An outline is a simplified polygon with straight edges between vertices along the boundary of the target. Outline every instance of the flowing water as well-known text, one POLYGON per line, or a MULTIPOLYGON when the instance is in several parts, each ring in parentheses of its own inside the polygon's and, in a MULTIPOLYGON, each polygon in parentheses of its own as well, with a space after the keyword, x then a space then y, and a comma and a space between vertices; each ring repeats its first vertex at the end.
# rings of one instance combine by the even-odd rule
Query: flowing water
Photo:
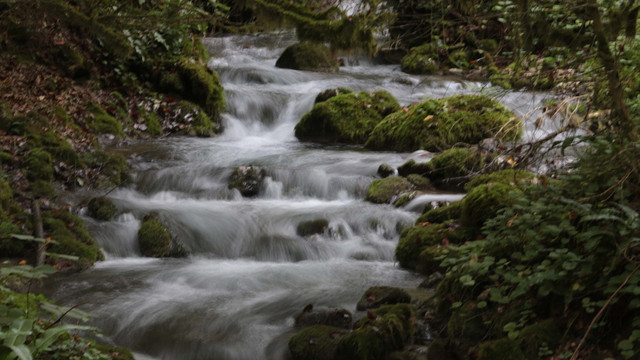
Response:
MULTIPOLYGON (((132 348, 140 359, 281 359, 286 351, 287 334, 292 330, 293 318, 307 303, 320 307, 343 307, 354 312, 357 300, 368 287, 375 285, 415 287, 421 279, 397 267, 392 258, 400 229, 412 223, 426 201, 457 201, 463 195, 438 193, 422 196, 401 209, 367 203, 362 200, 381 162, 397 167, 411 156, 429 159, 429 153, 404 154, 366 151, 358 147, 316 145, 297 141, 293 134, 296 122, 311 108, 316 95, 327 88, 348 87, 357 90, 388 90, 405 105, 427 98, 484 91, 498 96, 499 100, 521 115, 529 113, 546 97, 540 93, 498 92, 484 84, 444 78, 412 76, 400 72, 398 66, 371 65, 365 61, 344 67, 338 73, 313 73, 274 68, 276 58, 293 39, 287 34, 206 39, 212 58, 209 65, 221 76, 227 101, 223 135, 213 138, 170 138, 137 142, 116 150, 127 155, 134 170, 133 185, 110 194, 122 213, 112 222, 100 222, 87 218, 91 231, 108 258, 90 270, 59 281, 52 297, 69 305, 83 303, 82 308, 98 316, 94 322, 109 341, 132 348), (151 211, 158 214, 192 255, 182 259, 151 259, 140 257, 135 238, 143 216, 151 211), (235 166, 256 165, 266 169, 267 179, 259 197, 248 199, 227 188, 227 178, 235 166), (301 221, 325 219, 330 224, 326 232, 306 237, 297 236, 296 227, 301 221)), ((537 136, 529 124, 527 136, 537 136)))

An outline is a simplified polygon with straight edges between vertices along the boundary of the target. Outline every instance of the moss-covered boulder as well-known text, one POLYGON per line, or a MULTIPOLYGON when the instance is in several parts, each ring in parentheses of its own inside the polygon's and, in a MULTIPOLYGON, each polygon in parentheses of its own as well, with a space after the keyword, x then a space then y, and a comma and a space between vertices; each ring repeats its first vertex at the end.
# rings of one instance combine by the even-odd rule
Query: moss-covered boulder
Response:
POLYGON ((95 197, 89 200, 88 205, 88 212, 89 216, 99 220, 107 221, 111 220, 117 211, 117 207, 109 197, 103 196, 98 196, 100 197, 95 197))
POLYGON ((522 123, 517 117, 498 102, 490 98, 480 95, 459 95, 442 99, 432 99, 411 106, 388 116, 375 127, 367 141, 365 146, 371 149, 380 150, 413 151, 421 149, 436 152, 442 151, 452 147, 457 144, 476 144, 486 138, 494 138, 504 141, 515 141, 522 135, 522 123))
POLYGON ((85 269, 91 266, 97 261, 104 260, 104 256, 100 248, 88 231, 84 222, 78 217, 68 212, 65 211, 61 212, 47 212, 43 213, 43 227, 45 231, 51 238, 57 242, 50 247, 50 252, 80 257, 76 265, 81 269, 85 269))
POLYGON ((29 189, 35 198, 52 198, 57 194, 55 189, 51 182, 44 180, 38 180, 29 183, 29 189))
POLYGON ((416 221, 417 224, 424 223, 442 223, 448 220, 458 220, 461 216, 461 201, 451 202, 449 205, 442 206, 435 208, 431 208, 425 211, 416 221))
POLYGON ((346 330, 339 328, 323 325, 316 325, 303 329, 291 337, 288 344, 293 360, 330 360, 335 359, 336 353, 336 349, 340 340, 347 332, 346 330))
POLYGON ((321 44, 313 43, 304 42, 294 44, 286 48, 277 61, 275 66, 279 68, 284 68, 297 70, 316 71, 336 71, 338 68, 338 62, 336 57, 332 55, 328 47, 321 44))
POLYGON ((127 162, 123 155, 117 154, 110 154, 100 150, 89 153, 87 153, 83 156, 83 160, 88 167, 101 169, 97 180, 96 180, 98 188, 110 188, 124 183, 129 180, 129 174, 127 162))
POLYGON ((435 44, 428 43, 426 44, 412 48, 409 53, 402 58, 401 67, 402 71, 411 74, 425 74, 427 75, 437 73, 439 70, 439 63, 437 50, 437 45, 435 44))
POLYGON ((385 178, 394 175, 396 171, 393 167, 385 163, 380 165, 377 170, 377 174, 382 178, 385 178))
POLYGON ((429 179, 435 183, 440 187, 444 187, 454 189, 461 189, 464 184, 467 183, 473 174, 481 170, 485 163, 485 158, 478 150, 471 148, 450 148, 435 156, 430 162, 432 168, 428 174, 429 179))
POLYGON ((313 219, 315 220, 304 221, 298 224, 296 228, 296 233, 300 236, 304 237, 324 233, 328 229, 329 223, 326 219, 313 219))
POLYGON ((427 178, 421 175, 415 174, 411 174, 405 178, 416 187, 415 188, 419 190, 426 190, 433 189, 433 187, 430 180, 427 178))
POLYGON ((430 162, 417 162, 413 159, 410 159, 398 167, 398 173, 400 176, 407 177, 413 174, 424 176, 428 176, 432 169, 430 162))
POLYGON ((375 286, 370 288, 366 291, 358 302, 356 309, 359 311, 374 309, 381 307, 383 305, 390 305, 402 303, 410 303, 411 299, 410 295, 405 290, 398 288, 386 286, 375 286))
POLYGON ((27 179, 31 181, 43 180, 48 181, 53 180, 53 171, 51 155, 46 151, 40 148, 34 148, 26 155, 23 161, 27 179))
POLYGON ((395 197, 412 189, 413 185, 409 181, 402 177, 396 176, 392 176, 382 179, 373 180, 369 187, 365 200, 377 204, 388 204, 392 202, 395 197))
POLYGON ((99 134, 110 134, 120 136, 124 134, 121 122, 117 119, 108 113, 98 104, 93 103, 88 106, 89 117, 86 120, 90 129, 99 134))
POLYGON ((562 342, 563 332, 558 326, 557 322, 553 319, 548 319, 525 327, 518 334, 515 340, 522 350, 526 359, 531 360, 539 359, 539 355, 543 350, 547 352, 554 352, 562 342))
POLYGON ((475 235, 479 235, 486 220, 494 217, 500 209, 507 207, 513 203, 511 192, 520 191, 516 188, 504 183, 489 183, 474 187, 461 201, 461 213, 460 222, 463 227, 475 235))
POLYGON ((51 131, 47 131, 43 133, 33 133, 29 134, 28 139, 32 146, 41 148, 51 154, 54 160, 64 162, 72 166, 81 167, 84 165, 79 155, 71 146, 67 140, 57 135, 51 131))
POLYGON ((0 253, 2 257, 23 257, 30 247, 32 251, 35 250, 34 245, 27 242, 10 238, 12 234, 16 234, 20 235, 24 233, 18 226, 11 222, 8 218, 4 218, 0 214, 0 253))
POLYGON ((327 100, 333 97, 338 95, 343 94, 353 93, 353 90, 347 88, 339 87, 341 88, 328 89, 318 94, 315 99, 314 104, 316 104, 327 100))
POLYGON ((383 306, 370 312, 354 326, 354 331, 343 336, 339 340, 334 359, 339 360, 384 360, 391 352, 402 349, 412 338, 415 332, 415 309, 409 303, 383 306))
POLYGON ((157 216, 148 213, 143 219, 143 221, 137 235, 140 251, 143 256, 160 258, 163 257, 168 257, 171 255, 172 245, 172 237, 168 229, 160 220, 157 216))
POLYGON ((317 325, 323 325, 345 329, 351 329, 353 321, 352 315, 348 310, 340 308, 329 308, 317 309, 310 305, 307 305, 303 311, 299 315, 295 317, 295 327, 302 328, 317 325))
POLYGON ((455 227, 448 224, 430 224, 425 226, 419 225, 408 228, 402 231, 399 242, 395 250, 395 257, 401 267, 415 270, 421 272, 428 272, 432 268, 426 269, 420 261, 420 255, 425 248, 432 246, 444 246, 451 244, 459 243, 464 238, 464 234, 455 227))
POLYGON ((228 189, 237 189, 244 197, 252 197, 258 195, 259 192, 266 174, 264 169, 254 166, 241 166, 235 168, 229 177, 228 189))
POLYGON ((347 93, 337 95, 315 105, 298 123, 295 128, 295 136, 302 141, 310 141, 327 143, 338 142, 357 144, 364 144, 371 132, 385 116, 398 110, 400 106, 395 98, 386 91, 379 90, 374 92, 347 93))
MULTIPOLYGON (((500 360, 504 359, 517 360, 524 360, 526 359, 521 349, 515 341, 507 338, 501 338, 503 339, 485 342, 480 345, 478 353, 478 360, 500 360)), ((536 357, 537 360, 540 357, 536 357)))
POLYGON ((183 119, 183 123, 187 125, 183 130, 179 132, 190 136, 209 137, 218 133, 221 128, 220 124, 211 120, 209 116, 201 107, 196 104, 189 101, 182 101, 176 106, 179 112, 179 116, 183 119))
POLYGON ((535 180, 537 178, 535 174, 525 170, 511 169, 503 170, 487 174, 478 175, 464 186, 465 191, 470 191, 475 187, 483 184, 494 183, 501 183, 516 186, 522 184, 532 184, 535 180))

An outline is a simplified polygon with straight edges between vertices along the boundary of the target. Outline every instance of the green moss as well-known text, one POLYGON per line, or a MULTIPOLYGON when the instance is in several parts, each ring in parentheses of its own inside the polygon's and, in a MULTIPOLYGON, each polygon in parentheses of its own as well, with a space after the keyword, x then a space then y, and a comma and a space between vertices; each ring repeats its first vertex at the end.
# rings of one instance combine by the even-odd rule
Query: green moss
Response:
POLYGON ((440 266, 446 255, 451 255, 457 248, 453 246, 432 245, 426 247, 421 250, 417 258, 417 263, 414 269, 422 274, 432 274, 438 271, 445 272, 447 268, 440 266))
POLYGON ((495 100, 479 95, 460 95, 442 99, 433 99, 414 105, 390 115, 377 125, 366 142, 365 146, 371 149, 381 150, 412 151, 422 149, 430 151, 442 151, 452 147, 457 144, 476 144, 486 138, 496 138, 500 140, 509 141, 518 139, 522 133, 522 123, 516 116, 495 100))
POLYGON ((178 106, 182 116, 189 126, 186 130, 188 135, 192 136, 209 137, 216 134, 217 127, 211 120, 205 111, 201 107, 194 103, 187 101, 181 101, 178 106))
POLYGON ((406 177, 408 181, 414 185, 416 189, 423 190, 427 190, 432 188, 431 181, 423 176, 416 174, 411 174, 406 177))
POLYGON ((484 165, 484 157, 476 150, 468 148, 452 148, 444 151, 434 157, 431 161, 431 170, 428 175, 429 179, 439 184, 457 188, 461 186, 468 181, 469 176, 475 172, 479 171, 484 165))
POLYGON ((298 224, 296 231, 297 234, 304 237, 316 234, 322 234, 328 229, 329 223, 326 219, 316 219, 314 220, 304 221, 298 224))
POLYGON ((465 69, 469 67, 469 63, 468 54, 463 50, 457 50, 449 54, 449 60, 454 66, 458 68, 465 69))
POLYGON ((386 286, 375 286, 366 290, 360 300, 358 301, 356 309, 360 311, 379 308, 384 305, 390 305, 402 303, 410 303, 411 299, 410 295, 405 290, 398 288, 386 286))
POLYGON ((456 201, 448 205, 439 207, 434 209, 429 209, 419 217, 416 221, 416 223, 440 223, 444 222, 448 220, 453 220, 461 218, 461 212, 462 210, 460 201, 456 201))
POLYGON ((9 207, 9 205, 12 200, 13 196, 13 192, 9 183, 4 179, 0 177, 0 214, 3 210, 7 210, 9 207))
POLYGON ((387 164, 381 164, 378 168, 377 173, 381 178, 385 178, 391 176, 395 174, 395 169, 391 166, 387 164))
POLYGON ((45 232, 58 243, 50 246, 50 252, 76 256, 80 258, 77 263, 84 270, 92 265, 97 261, 104 260, 104 255, 87 230, 84 222, 78 217, 66 211, 61 212, 47 212, 43 214, 43 223, 45 232))
POLYGON ((28 251, 32 244, 9 237, 13 234, 23 234, 23 231, 17 226, 7 219, 0 218, 0 254, 4 257, 24 257, 26 251, 28 251))
POLYGON ((305 141, 330 142, 339 142, 359 144, 363 144, 376 125, 387 115, 399 109, 399 105, 395 98, 385 91, 376 91, 371 93, 367 92, 340 94, 315 105, 309 113, 305 114, 295 128, 295 134, 298 139, 305 141))
POLYGON ((146 132, 151 135, 161 135, 163 131, 162 130, 162 126, 160 122, 160 120, 157 114, 153 112, 146 112, 144 115, 144 123, 147 127, 146 132))
POLYGON ((50 181, 53 180, 53 168, 51 165, 52 161, 51 156, 48 152, 40 148, 35 148, 30 151, 23 160, 23 164, 27 179, 31 181, 42 180, 50 181))
POLYGON ((516 360, 525 360, 525 356, 516 342, 507 338, 481 343, 478 354, 478 360, 501 360, 505 359, 516 360))
POLYGON ((399 242, 395 250, 395 257, 401 267, 421 271, 425 270, 420 263, 419 259, 420 255, 424 249, 431 246, 442 245, 444 239, 451 243, 457 243, 461 235, 455 228, 451 228, 446 224, 433 224, 426 226, 414 226, 402 231, 399 242))
POLYGON ((105 196, 101 196, 92 198, 88 203, 88 212, 90 216, 94 218, 99 220, 108 221, 112 219, 118 209, 111 199, 105 196))
POLYGON ((521 330, 515 340, 520 346, 526 358, 532 360, 538 359, 541 357, 540 352, 553 353, 561 343, 563 333, 554 319, 548 319, 526 327, 521 330))
POLYGON ((294 44, 286 48, 276 62, 276 67, 298 70, 315 71, 336 71, 338 68, 338 63, 336 58, 327 47, 321 44, 304 42, 294 44))
POLYGON ((49 55, 50 57, 49 61, 50 61, 66 73, 66 75, 74 79, 88 77, 90 70, 89 66, 82 53, 79 51, 72 45, 68 43, 64 43, 64 44, 53 47, 49 55))
POLYGON ((415 198, 418 192, 416 191, 410 191, 412 192, 405 193, 399 196, 393 203, 394 207, 398 208, 402 207, 406 205, 415 198))
POLYGON ((156 216, 152 215, 146 215, 138 232, 138 242, 140 249, 142 255, 148 257, 165 257, 170 256, 172 243, 171 235, 168 230, 156 216))
POLYGON ((36 180, 30 184, 30 189, 32 193, 35 198, 51 198, 56 195, 56 191, 51 182, 44 180, 36 180))
POLYGON ((9 153, 2 151, 0 151, 0 164, 11 164, 13 161, 13 156, 9 153))
POLYGON ((415 310, 410 304, 397 304, 395 305, 387 305, 372 311, 372 316, 367 316, 361 319, 354 327, 354 331, 340 338, 336 351, 335 360, 381 360, 386 358, 388 354, 396 350, 402 349, 406 343, 410 341, 415 332, 415 310))
POLYGON ((13 117, 13 113, 11 107, 7 101, 1 98, 0 103, 0 130, 4 131, 8 133, 9 131, 9 126, 13 117))
MULTIPOLYGON (((447 324, 447 333, 453 346, 462 353, 466 353, 469 347, 482 341, 488 331, 482 317, 482 313, 481 309, 477 309, 471 301, 463 304, 460 308, 454 310, 451 315, 447 324)), ((440 288, 444 282, 444 280, 439 287, 440 288)))
POLYGON ((347 94, 352 93, 354 92, 350 89, 341 87, 340 88, 330 89, 324 91, 320 93, 316 96, 314 104, 316 104, 327 100, 335 96, 342 94, 347 94))
POLYGON ((108 154, 101 150, 98 150, 84 155, 83 160, 89 167, 100 169, 100 176, 106 179, 102 184, 105 187, 111 187, 122 184, 129 179, 128 166, 125 157, 119 154, 108 154))
POLYGON ((422 162, 418 163, 413 159, 409 159, 398 168, 398 173, 400 176, 407 177, 412 174, 422 175, 423 176, 427 176, 431 171, 431 163, 427 162, 422 162))
POLYGON ((223 91, 219 77, 207 68, 204 64, 183 60, 179 65, 177 71, 180 78, 181 89, 174 89, 181 97, 194 103, 201 107, 209 118, 218 121, 225 106, 223 91))
POLYGON ((461 201, 461 224, 473 234, 478 235, 481 233, 481 229, 485 221, 495 216, 499 210, 512 204, 510 193, 518 189, 503 183, 491 183, 480 185, 473 188, 461 201))
POLYGON ((439 67, 437 50, 437 45, 428 43, 411 49, 409 53, 402 58, 401 67, 402 71, 412 74, 433 74, 439 71, 439 67))
POLYGON ((382 179, 373 180, 371 183, 365 200, 377 204, 386 204, 391 203, 394 198, 404 192, 411 190, 413 186, 409 181, 404 178, 397 176, 393 176, 382 179))
POLYGON ((525 170, 509 169, 499 171, 488 174, 485 174, 477 176, 464 186, 465 191, 469 191, 475 187, 483 184, 494 183, 502 183, 514 186, 524 183, 532 183, 536 178, 535 174, 525 170))
POLYGON ((315 325, 306 328, 300 331, 291 337, 288 343, 289 349, 294 360, 333 360, 339 340, 347 332, 343 329, 324 325, 315 325))
POLYGON ((118 136, 123 135, 122 125, 117 119, 110 115, 98 104, 93 103, 89 105, 88 110, 91 115, 88 119, 88 124, 91 130, 92 130, 99 134, 112 134, 118 136))
POLYGON ((64 162, 67 164, 82 167, 83 164, 78 154, 67 141, 56 134, 52 131, 47 131, 43 133, 35 133, 28 136, 29 141, 36 147, 40 147, 42 148, 52 155, 53 160, 64 162))

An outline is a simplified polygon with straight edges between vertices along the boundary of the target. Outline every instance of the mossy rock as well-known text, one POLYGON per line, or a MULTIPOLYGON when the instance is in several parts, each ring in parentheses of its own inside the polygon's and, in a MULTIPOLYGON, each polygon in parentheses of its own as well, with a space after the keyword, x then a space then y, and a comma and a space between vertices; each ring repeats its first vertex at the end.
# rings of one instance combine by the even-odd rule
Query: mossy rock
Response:
POLYGON ((318 309, 313 308, 311 305, 307 305, 303 311, 299 315, 295 317, 295 327, 302 328, 317 325, 324 325, 348 330, 351 329, 353 321, 352 315, 348 310, 340 308, 318 309))
POLYGON ((456 50, 449 54, 448 58, 452 65, 456 67, 457 68, 463 69, 467 69, 469 66, 469 57, 466 51, 462 50, 456 50))
POLYGON ((411 174, 406 177, 406 178, 409 182, 413 184, 416 189, 423 190, 428 190, 433 188, 429 179, 423 176, 416 174, 411 174))
POLYGON ((163 132, 162 126, 160 120, 158 116, 155 112, 151 111, 152 112, 145 112, 144 117, 144 125, 146 125, 146 129, 145 132, 151 135, 161 135, 163 132))
POLYGON ((9 153, 2 151, 0 151, 0 164, 11 164, 13 161, 13 156, 9 153))
POLYGON ((215 135, 220 127, 219 123, 214 123, 204 110, 196 104, 189 101, 181 101, 178 105, 181 115, 189 126, 186 131, 186 134, 191 136, 208 137, 215 135))
POLYGON ((82 168, 84 165, 79 155, 71 146, 67 140, 62 138, 50 130, 43 133, 33 133, 28 136, 28 140, 36 147, 41 147, 52 155, 53 160, 64 162, 67 164, 82 168))
POLYGON ((485 342, 480 345, 478 353, 478 360, 501 360, 505 359, 516 360, 524 360, 526 359, 521 349, 515 341, 507 338, 503 338, 497 340, 485 342))
POLYGON ((370 315, 363 317, 354 327, 354 331, 340 338, 335 354, 335 360, 384 360, 391 352, 402 349, 404 345, 410 342, 415 332, 415 309, 410 304, 397 304, 395 305, 386 305, 372 311, 370 315))
POLYGON ((166 226, 154 215, 148 214, 144 218, 138 233, 138 243, 142 255, 148 257, 154 257, 158 258, 170 256, 172 247, 172 237, 166 226))
POLYGON ((53 180, 53 171, 51 155, 46 151, 40 148, 34 148, 25 157, 23 161, 25 171, 28 180, 32 181, 41 180, 49 181, 53 180))
POLYGON ((447 324, 447 334, 451 341, 450 346, 455 348, 458 353, 466 354, 468 348, 482 341, 488 331, 487 327, 484 323, 481 309, 477 309, 474 302, 466 302, 459 308, 454 310, 451 315, 447 324))
POLYGON ((493 218, 497 214, 500 209, 510 206, 513 202, 511 195, 512 191, 519 191, 518 189, 509 185, 501 183, 489 183, 474 187, 461 201, 461 215, 460 219, 461 225, 470 231, 473 235, 479 235, 486 220, 493 218))
POLYGON ((323 325, 316 325, 303 329, 291 337, 288 344, 293 360, 331 360, 335 358, 337 346, 340 340, 348 331, 340 328, 323 325))
POLYGON ((397 198, 393 203, 394 207, 398 208, 403 207, 412 201, 419 193, 418 191, 413 191, 402 194, 398 197, 397 198))
POLYGON ((117 211, 117 207, 112 200, 105 196, 98 196, 100 197, 95 197, 89 200, 88 205, 88 212, 89 216, 99 220, 107 221, 111 220, 117 211))
POLYGON ((370 133, 385 116, 398 110, 400 106, 395 98, 386 91, 379 90, 374 92, 349 93, 337 95, 315 105, 310 112, 304 115, 295 128, 295 136, 302 141, 311 141, 327 143, 338 142, 357 144, 364 144, 370 133))
POLYGON ((328 89, 318 94, 315 99, 314 104, 320 103, 325 101, 331 98, 341 94, 346 94, 353 93, 353 90, 347 88, 339 87, 341 88, 329 89, 328 89))
POLYGON ((30 183, 30 190, 35 198, 51 198, 56 196, 56 191, 54 187, 51 182, 44 180, 37 180, 30 183))
POLYGON ((485 163, 484 157, 480 152, 475 149, 469 148, 452 148, 444 151, 433 158, 430 162, 431 166, 431 170, 428 175, 429 179, 441 186, 454 189, 461 189, 464 184, 470 179, 472 174, 481 170, 485 163))
POLYGON ((390 305, 402 303, 410 303, 411 299, 410 295, 405 290, 398 288, 386 286, 375 286, 370 288, 366 291, 358 302, 356 309, 359 311, 374 309, 378 308, 384 305, 390 305))
POLYGON ((412 48, 408 54, 402 58, 401 67, 402 71, 411 74, 423 74, 427 75, 437 73, 439 70, 439 62, 437 50, 437 45, 429 43, 416 47, 412 48))
POLYGON ((241 166, 235 168, 229 177, 228 189, 237 189, 244 197, 252 197, 258 195, 264 179, 267 173, 261 168, 253 166, 241 166))
POLYGON ((486 138, 495 138, 502 141, 514 141, 520 138, 522 134, 522 123, 515 115, 498 102, 490 98, 480 95, 459 95, 448 98, 428 100, 411 106, 388 116, 375 127, 365 145, 368 148, 377 150, 413 151, 421 149, 434 152, 439 152, 450 148, 458 144, 476 144, 486 138))
POLYGON ((416 224, 423 223, 442 223, 448 220, 456 220, 460 219, 462 210, 460 201, 456 201, 451 203, 447 205, 436 208, 427 210, 416 220, 416 224))
POLYGON ((119 185, 129 180, 128 164, 124 156, 117 154, 109 154, 101 150, 98 150, 84 155, 83 160, 87 166, 94 168, 100 168, 100 176, 103 180, 98 183, 98 187, 107 188, 119 185))
POLYGON ((91 115, 87 120, 90 129, 95 132, 99 134, 110 134, 118 136, 124 135, 122 125, 117 119, 110 115, 98 104, 93 103, 89 105, 88 110, 91 115))
POLYGON ((522 350, 526 358, 530 360, 539 359, 540 350, 544 350, 550 352, 554 352, 560 344, 562 339, 563 333, 555 320, 551 319, 549 319, 527 326, 521 330, 515 340, 522 350))
POLYGON ((286 48, 277 61, 275 66, 279 68, 284 68, 297 70, 316 71, 336 71, 338 68, 338 61, 331 53, 328 47, 321 44, 313 43, 303 42, 294 44, 286 48))
POLYGON ((400 176, 407 177, 410 175, 415 174, 423 176, 428 176, 432 169, 431 162, 417 162, 413 159, 409 159, 398 168, 398 173, 400 176))
POLYGON ((181 81, 182 86, 182 90, 179 94, 187 100, 191 101, 200 106, 210 118, 217 122, 225 106, 223 90, 218 76, 207 68, 204 64, 184 60, 180 64, 177 71, 181 81))
POLYGON ((536 178, 535 174, 525 170, 510 169, 506 169, 488 174, 484 174, 477 176, 474 178, 464 186, 465 191, 470 191, 475 187, 483 184, 494 183, 501 183, 513 186, 517 186, 521 184, 530 184, 534 182, 536 178))
POLYGON ((10 238, 11 234, 23 234, 23 231, 16 225, 7 219, 0 218, 0 254, 4 257, 24 257, 27 251, 36 249, 32 245, 25 241, 10 238))
POLYGON ((385 178, 394 175, 396 170, 391 166, 385 163, 380 165, 377 170, 377 174, 382 178, 385 178))
POLYGON ((298 224, 296 228, 296 233, 300 236, 305 237, 317 234, 322 234, 328 229, 329 223, 326 219, 316 219, 314 220, 304 221, 298 224))
POLYGON ((370 185, 365 200, 377 204, 388 204, 392 202, 395 197, 412 189, 413 185, 409 181, 402 177, 396 176, 392 176, 386 178, 373 180, 370 185))
POLYGON ((8 209, 9 205, 13 198, 13 192, 11 188, 11 185, 4 179, 0 177, 0 214, 2 213, 1 212, 8 209))
POLYGON ((395 250, 395 257, 401 267, 419 271, 423 271, 419 259, 420 255, 424 249, 431 246, 442 245, 444 240, 449 243, 455 243, 460 242, 462 235, 456 228, 451 228, 446 224, 433 224, 425 226, 413 226, 402 231, 399 242, 395 250))
POLYGON ((76 256, 80 257, 76 264, 82 269, 85 269, 91 266, 97 261, 104 260, 104 256, 101 250, 88 231, 84 222, 82 219, 66 211, 61 212, 47 212, 43 214, 43 226, 45 231, 58 244, 53 244, 50 248, 50 252, 76 256))

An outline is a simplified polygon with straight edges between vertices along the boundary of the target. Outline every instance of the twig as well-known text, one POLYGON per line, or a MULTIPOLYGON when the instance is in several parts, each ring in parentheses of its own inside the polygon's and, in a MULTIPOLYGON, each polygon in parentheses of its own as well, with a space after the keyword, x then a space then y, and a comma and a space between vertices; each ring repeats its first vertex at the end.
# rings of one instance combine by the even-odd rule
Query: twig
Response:
POLYGON ((79 303, 71 307, 57 318, 54 322, 48 325, 45 329, 45 331, 49 329, 57 324, 70 312, 76 308, 86 303, 79 303))
POLYGON ((576 348, 570 360, 577 360, 579 353, 580 348, 581 348, 589 334, 595 324, 600 318, 604 312, 607 307, 611 302, 628 282, 633 275, 634 275, 636 271, 640 269, 640 264, 634 268, 634 269, 625 279, 623 282, 614 292, 607 300, 600 310, 593 319, 589 325, 585 333, 580 342, 576 348))

